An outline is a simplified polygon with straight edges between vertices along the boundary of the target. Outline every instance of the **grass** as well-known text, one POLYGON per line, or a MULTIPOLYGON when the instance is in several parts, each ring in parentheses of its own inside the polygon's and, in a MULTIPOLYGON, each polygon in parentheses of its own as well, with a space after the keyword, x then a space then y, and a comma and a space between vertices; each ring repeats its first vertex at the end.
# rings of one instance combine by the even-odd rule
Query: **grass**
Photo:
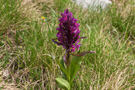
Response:
POLYGON ((134 28, 135 26, 135 16, 134 11, 135 7, 133 6, 134 2, 132 1, 127 2, 124 6, 122 0, 119 4, 115 3, 107 10, 95 11, 91 11, 85 10, 71 2, 69 2, 66 0, 52 0, 48 1, 46 0, 42 1, 38 0, 34 2, 31 0, 27 3, 25 0, 18 2, 15 0, 4 2, 4 0, 1 0, 0 7, 2 11, 0 13, 0 19, 2 23, 0 23, 0 60, 2 68, 10 70, 10 76, 7 77, 7 82, 13 82, 17 84, 17 87, 28 90, 57 90, 58 88, 54 81, 57 76, 62 77, 58 66, 56 63, 56 59, 60 59, 64 54, 64 50, 53 43, 51 39, 56 37, 56 27, 58 27, 58 19, 60 16, 60 12, 63 12, 67 7, 74 15, 76 19, 77 17, 80 24, 81 36, 86 36, 87 38, 81 41, 82 47, 81 45, 80 51, 96 51, 96 54, 89 54, 83 57, 83 62, 80 70, 74 79, 73 90, 102 90, 106 89, 111 90, 134 90, 135 88, 135 34, 134 28), (45 20, 40 17, 45 16, 45 20))

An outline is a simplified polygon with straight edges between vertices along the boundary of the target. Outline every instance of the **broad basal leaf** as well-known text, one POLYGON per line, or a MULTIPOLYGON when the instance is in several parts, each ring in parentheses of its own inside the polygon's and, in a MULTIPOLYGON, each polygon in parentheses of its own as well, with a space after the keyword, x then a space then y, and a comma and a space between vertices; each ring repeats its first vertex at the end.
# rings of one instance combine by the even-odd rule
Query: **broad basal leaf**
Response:
POLYGON ((70 83, 66 80, 62 78, 56 78, 55 80, 58 86, 63 89, 70 90, 70 83))

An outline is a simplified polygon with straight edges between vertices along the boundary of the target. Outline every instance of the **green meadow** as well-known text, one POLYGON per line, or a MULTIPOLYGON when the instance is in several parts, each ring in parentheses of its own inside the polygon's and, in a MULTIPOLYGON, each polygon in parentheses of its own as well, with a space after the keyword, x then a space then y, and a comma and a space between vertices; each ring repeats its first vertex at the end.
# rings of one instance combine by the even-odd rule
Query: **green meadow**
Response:
POLYGON ((88 37, 80 41, 81 46, 78 52, 89 51, 96 51, 96 54, 88 54, 82 57, 82 64, 79 71, 75 76, 71 90, 135 90, 135 0, 121 0, 114 2, 110 7, 105 10, 100 9, 95 11, 90 9, 84 9, 69 0, 0 0, 0 71, 7 70, 9 71, 9 75, 3 78, 0 82, 3 80, 7 83, 14 83, 16 88, 23 90, 62 90, 56 85, 55 80, 56 77, 62 77, 59 66, 57 65, 56 61, 63 57, 65 51, 62 46, 58 46, 52 42, 52 39, 55 38, 58 31, 56 29, 59 24, 58 20, 61 12, 68 8, 70 12, 72 12, 75 18, 78 18, 78 23, 81 23, 79 28, 81 31, 80 36, 84 36, 88 37))

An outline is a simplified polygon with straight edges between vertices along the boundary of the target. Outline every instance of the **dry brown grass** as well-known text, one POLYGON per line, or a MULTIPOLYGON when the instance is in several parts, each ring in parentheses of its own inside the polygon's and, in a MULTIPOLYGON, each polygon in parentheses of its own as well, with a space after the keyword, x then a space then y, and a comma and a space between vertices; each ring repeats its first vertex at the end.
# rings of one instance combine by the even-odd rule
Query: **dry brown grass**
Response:
POLYGON ((23 90, 19 88, 16 87, 18 86, 14 83, 6 83, 4 77, 5 79, 4 72, 5 71, 0 71, 0 90, 23 90))
POLYGON ((31 20, 32 19, 36 19, 40 17, 45 13, 49 13, 49 8, 53 6, 53 0, 33 0, 35 1, 31 0, 22 0, 20 10, 31 20), (45 11, 40 10, 44 7, 43 6, 46 6, 46 11, 45 11))

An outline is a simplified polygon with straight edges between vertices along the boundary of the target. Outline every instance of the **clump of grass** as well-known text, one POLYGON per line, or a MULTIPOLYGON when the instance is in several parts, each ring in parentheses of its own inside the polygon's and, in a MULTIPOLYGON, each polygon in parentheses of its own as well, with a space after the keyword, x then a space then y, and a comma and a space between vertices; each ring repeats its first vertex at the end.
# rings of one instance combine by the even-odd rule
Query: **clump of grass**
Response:
POLYGON ((22 0, 21 5, 21 7, 19 7, 23 10, 20 10, 24 13, 25 13, 26 16, 29 17, 29 21, 31 21, 31 19, 35 19, 38 20, 36 19, 42 16, 42 15, 47 16, 50 12, 51 7, 53 7, 54 6, 53 1, 54 0, 33 0, 35 1, 31 0, 22 0))
MULTIPOLYGON (((115 39, 110 35, 104 35, 103 31, 99 28, 95 29, 94 30, 90 25, 89 28, 92 28, 88 35, 86 36, 90 39, 86 42, 90 42, 89 43, 85 43, 83 47, 87 47, 84 49, 90 50, 92 49, 96 51, 97 55, 93 56, 94 55, 88 55, 85 59, 84 57, 85 62, 84 64, 88 66, 82 66, 83 69, 82 70, 78 76, 82 76, 81 81, 79 83, 80 79, 77 81, 76 82, 75 86, 76 85, 81 89, 120 89, 130 89, 133 85, 134 87, 134 73, 135 73, 133 68, 134 66, 134 59, 135 59, 133 54, 129 53, 129 49, 126 49, 126 44, 123 44, 117 37, 117 40, 115 39), (127 83, 126 85, 124 84, 127 83)), ((89 30, 91 29, 87 29, 89 30)))
MULTIPOLYGON (((21 58, 23 58, 23 53, 24 45, 27 43, 24 43, 24 37, 26 36, 22 36, 28 34, 29 30, 33 28, 33 27, 35 28, 31 23, 31 22, 35 22, 35 20, 38 20, 42 12, 37 4, 38 4, 38 2, 34 2, 30 1, 31 2, 18 1, 14 0, 5 2, 6 1, 2 0, 0 4, 0 6, 2 9, 0 16, 2 24, 1 22, 0 27, 0 35, 1 33, 0 40, 0 50, 1 48, 0 55, 0 60, 3 64, 2 63, 3 68, 6 68, 11 70, 12 71, 11 74, 12 82, 18 83, 18 79, 20 82, 24 81, 22 80, 22 76, 19 80, 18 78, 20 77, 18 75, 22 74, 22 71, 26 71, 27 69, 25 66, 25 65, 30 66, 28 61, 22 61, 25 60, 21 58), (16 76, 13 76, 14 75, 16 76)), ((27 75, 23 74, 24 75, 23 78, 27 75)), ((50 57, 44 56, 48 58, 50 57)), ((44 20, 39 19, 42 21, 44 20)), ((45 68, 47 66, 46 64, 45 68)), ((9 76, 8 80, 10 78, 9 76)), ((28 75, 27 72, 26 74, 28 75)), ((35 78, 34 80, 36 80, 35 78)), ((31 38, 32 40, 32 37, 31 38)))
POLYGON ((115 28, 116 32, 118 31, 119 33, 124 34, 121 36, 125 36, 125 40, 126 39, 129 37, 134 40, 135 39, 134 34, 135 36, 135 32, 133 28, 135 27, 134 25, 135 23, 135 17, 134 19, 135 15, 133 12, 134 12, 134 8, 132 4, 126 4, 128 3, 122 4, 124 3, 117 5, 115 5, 113 6, 110 12, 110 15, 113 28, 115 28))
POLYGON ((19 1, 15 2, 17 1, 15 0, 4 2, 6 1, 2 0, 0 2, 1 11, 0 13, 0 17, 1 23, 0 24, 0 28, 1 34, 0 32, 1 36, 4 32, 4 31, 8 31, 6 30, 11 31, 15 29, 15 27, 16 27, 22 23, 23 22, 25 21, 22 19, 26 19, 22 17, 21 18, 21 13, 17 11, 19 10, 17 9, 19 6, 18 2, 21 2, 19 1), (19 21, 21 22, 18 22, 19 21))

